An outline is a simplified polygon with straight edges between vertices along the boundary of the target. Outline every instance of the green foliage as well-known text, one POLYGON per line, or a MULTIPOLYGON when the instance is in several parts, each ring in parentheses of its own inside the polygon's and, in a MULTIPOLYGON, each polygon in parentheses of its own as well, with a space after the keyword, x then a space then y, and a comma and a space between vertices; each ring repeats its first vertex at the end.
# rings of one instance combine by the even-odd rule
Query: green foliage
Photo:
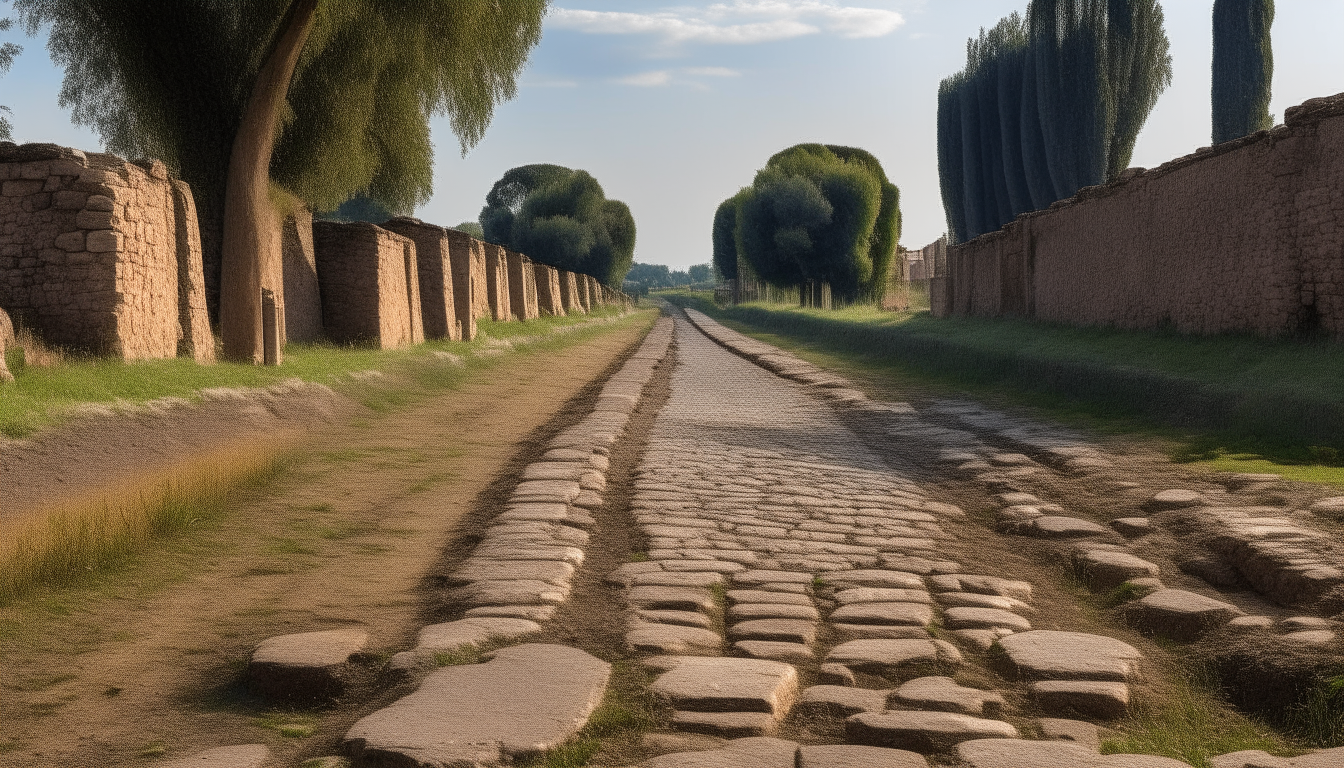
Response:
POLYGON ((940 182, 950 231, 958 243, 1000 228, 1021 213, 1042 208, 1083 188, 1115 178, 1129 163, 1136 137, 1161 92, 1171 83, 1171 63, 1158 0, 1032 0, 1025 18, 1014 13, 967 43, 966 69, 942 81, 939 94, 938 127, 940 182))
POLYGON ((709 282, 712 278, 711 264, 696 264, 689 267, 687 271, 688 276, 691 283, 704 283, 709 282))
MULTIPOLYGON (((10 68, 15 57, 22 51, 22 47, 12 42, 6 42, 0 45, 0 75, 5 74, 10 68)), ((12 125, 6 117, 0 115, 0 140, 12 140, 12 125)), ((8 31, 12 26, 12 19, 0 19, 0 32, 8 31)), ((10 113, 12 111, 6 106, 0 105, 0 112, 10 113)))
POLYGON ((344 222, 366 222, 376 224, 381 224, 399 214, 390 210, 376 199, 361 193, 340 204, 334 211, 320 214, 319 218, 326 220, 344 222))
POLYGON ((483 229, 479 223, 474 221, 465 221, 456 225, 452 229, 463 232, 479 240, 484 240, 484 233, 483 229))
POLYGON ((696 281, 692 273, 701 274, 701 280, 708 280, 709 269, 708 265, 698 265, 691 267, 689 271, 672 271, 667 265, 652 265, 635 263, 625 276, 624 284, 631 287, 656 288, 666 288, 687 286, 696 281))
MULTIPOLYGON (((835 296, 852 301, 861 297, 879 297, 886 284, 885 276, 894 257, 900 230, 899 192, 887 179, 877 159, 864 150, 830 145, 800 144, 774 155, 757 175, 753 185, 719 207, 722 212, 735 203, 737 214, 732 254, 742 256, 759 278, 777 287, 795 286, 807 280, 829 283, 835 296)), ((723 221, 716 221, 716 263, 723 272, 729 251, 726 241, 726 212, 723 221)))
MULTIPOLYGON (((361 192, 392 210, 412 210, 431 195, 433 154, 428 119, 446 113, 464 151, 478 142, 492 118, 494 105, 515 95, 515 77, 539 38, 547 0, 391 0, 326 0, 321 3, 289 89, 271 165, 271 178, 296 194, 315 210, 331 210, 361 192)), ((224 187, 234 136, 259 68, 273 44, 291 0, 15 0, 14 9, 31 34, 50 24, 49 49, 53 62, 66 68, 59 103, 71 109, 74 123, 94 127, 109 150, 130 157, 159 157, 194 188, 207 264, 217 271, 224 187)))
POLYGON ((736 239, 738 210, 746 190, 744 190, 722 202, 716 210, 713 224, 712 237, 713 252, 712 257, 712 264, 724 278, 730 280, 738 280, 738 268, 736 239))
POLYGON ((593 276, 608 286, 619 287, 632 264, 636 233, 634 218, 623 201, 607 200, 600 184, 587 172, 545 163, 512 168, 492 187, 480 216, 484 239, 526 254, 535 261, 562 269, 593 276))
POLYGON ((1272 120, 1268 112, 1273 68, 1273 56, 1270 31, 1275 11, 1273 0, 1215 0, 1213 10, 1212 115, 1212 142, 1217 144, 1272 127, 1272 120))

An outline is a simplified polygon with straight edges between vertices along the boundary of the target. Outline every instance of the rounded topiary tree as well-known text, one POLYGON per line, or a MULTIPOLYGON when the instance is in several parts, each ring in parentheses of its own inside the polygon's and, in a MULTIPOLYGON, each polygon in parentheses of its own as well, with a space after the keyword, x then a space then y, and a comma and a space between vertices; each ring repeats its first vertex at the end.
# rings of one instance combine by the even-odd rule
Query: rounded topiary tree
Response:
POLYGON ((632 264, 636 233, 635 223, 628 207, 623 202, 607 199, 599 183, 588 172, 547 164, 535 164, 510 169, 492 188, 480 216, 484 239, 526 254, 536 261, 570 271, 594 276, 608 286, 619 288, 632 264))

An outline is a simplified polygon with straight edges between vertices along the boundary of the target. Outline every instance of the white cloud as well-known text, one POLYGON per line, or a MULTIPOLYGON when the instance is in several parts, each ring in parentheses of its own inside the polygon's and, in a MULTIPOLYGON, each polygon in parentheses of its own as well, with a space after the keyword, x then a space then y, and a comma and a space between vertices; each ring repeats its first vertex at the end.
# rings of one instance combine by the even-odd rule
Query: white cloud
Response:
POLYGON ((637 74, 619 78, 615 81, 620 84, 644 87, 654 87, 668 85, 671 81, 671 73, 666 70, 656 70, 637 74))
POLYGON ((652 13, 611 12, 556 8, 551 13, 547 23, 557 28, 574 30, 592 34, 638 34, 655 35, 670 44, 689 42, 717 44, 750 44, 790 39, 806 35, 827 33, 846 38, 867 38, 884 36, 894 31, 904 23, 902 16, 894 11, 841 5, 830 0, 735 0, 731 3, 716 3, 702 8, 672 7, 652 13))
POLYGON ((743 74, 739 71, 724 67, 717 67, 709 66, 707 67, 689 67, 682 70, 687 74, 697 76, 720 77, 736 77, 743 74))

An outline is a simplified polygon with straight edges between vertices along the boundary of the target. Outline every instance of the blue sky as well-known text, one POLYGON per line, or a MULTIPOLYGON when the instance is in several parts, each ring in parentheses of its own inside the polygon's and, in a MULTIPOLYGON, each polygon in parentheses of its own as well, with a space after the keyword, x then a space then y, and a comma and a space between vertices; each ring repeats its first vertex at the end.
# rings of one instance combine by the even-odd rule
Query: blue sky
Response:
MULTIPOLYGON (((720 201, 747 184, 772 153, 804 140, 862 147, 876 154, 902 193, 903 245, 919 248, 945 231, 935 161, 936 90, 940 80, 963 67, 965 39, 1026 5, 1026 0, 731 0, 671 3, 641 0, 557 0, 513 101, 500 106, 486 138, 463 159, 445 121, 436 121, 435 195, 416 215, 447 226, 476 216, 492 183, 510 167, 545 161, 588 170, 603 184, 608 196, 629 203, 638 224, 637 261, 681 267, 709 261, 711 216, 720 201)), ((1149 168, 1208 144, 1212 0, 1167 0, 1163 4, 1174 63, 1174 83, 1163 95, 1138 140, 1133 164, 1149 168)), ((1279 0, 1273 32, 1275 67, 1271 108, 1281 122, 1284 109, 1312 97, 1344 92, 1344 51, 1337 34, 1344 26, 1344 0, 1279 0)), ((46 57, 45 41, 14 30, 0 37, 26 46, 0 84, 0 104, 11 106, 16 140, 52 142, 97 150, 97 135, 72 124, 57 102, 61 73, 46 57)))

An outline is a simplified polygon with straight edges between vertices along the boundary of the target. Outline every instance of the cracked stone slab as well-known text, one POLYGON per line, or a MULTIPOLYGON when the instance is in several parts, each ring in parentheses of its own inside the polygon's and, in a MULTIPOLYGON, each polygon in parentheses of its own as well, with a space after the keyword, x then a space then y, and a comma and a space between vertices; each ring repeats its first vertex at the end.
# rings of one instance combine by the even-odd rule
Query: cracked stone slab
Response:
POLYGON ((1037 681, 1029 686, 1030 693, 1042 710, 1062 714, 1074 712, 1099 719, 1113 719, 1125 716, 1129 709, 1129 687, 1126 683, 1101 681, 1037 681))
POLYGON ((924 639, 861 639, 843 643, 831 649, 825 661, 843 664, 853 670, 878 674, 892 673, 902 667, 915 664, 958 664, 963 660, 955 647, 943 641, 924 639))
POLYGON ((1058 740, 1036 741, 991 738, 964 741, 956 746, 955 755, 969 768, 1190 768, 1189 764, 1169 758, 1151 755, 1124 754, 1104 755, 1076 744, 1058 740))
POLYGON ((998 717, 1005 704, 1003 697, 995 692, 960 686, 951 677, 937 676, 915 678, 903 684, 889 695, 891 702, 922 709, 957 713, 994 718, 998 717))
POLYGON ((217 747, 183 758, 161 761, 154 764, 154 768, 261 768, 271 759, 271 751, 263 744, 249 744, 217 747))
POLYGON ((963 741, 990 738, 1016 738, 1018 734, 1015 728, 1004 721, 973 717, 968 715, 944 712, 906 711, 857 713, 846 720, 846 736, 849 741, 866 745, 904 749, 920 752, 942 752, 963 741))
POLYGON ((1137 675, 1138 662, 1142 657, 1139 651, 1128 644, 1110 637, 1084 633, 1047 630, 1034 630, 1005 636, 998 641, 1007 664, 1017 677, 1030 680, 1095 680, 1124 682, 1137 675))
POLYGON ((324 701, 340 695, 344 690, 348 663, 351 657, 363 650, 368 640, 368 632, 356 629, 340 629, 275 636, 262 641, 253 653, 247 669, 248 687, 253 694, 271 699, 294 702, 324 701))
POLYGON ((842 606, 833 611, 829 618, 831 622, 856 624, 899 625, 923 627, 929 624, 933 618, 932 606, 924 603, 896 602, 879 602, 875 603, 856 603, 842 606))
POLYGON ((765 713, 773 717, 782 718, 795 701, 798 690, 798 674, 792 665, 767 660, 714 657, 686 657, 652 683, 652 692, 668 700, 680 711, 718 712, 746 712, 765 713))
POLYGON ((1178 641, 1191 641, 1239 616, 1245 615, 1243 611, 1228 603, 1191 592, 1175 589, 1162 589, 1154 592, 1129 605, 1126 612, 1127 621, 1138 629, 1178 641))
POLYGON ((487 663, 446 667, 431 673, 416 692, 359 720, 344 737, 345 749, 357 762, 424 767, 464 764, 490 766, 530 757, 556 747, 579 731, 602 699, 610 673, 610 665, 578 649, 558 645, 527 644, 500 649, 487 663))
POLYGON ((928 764, 923 756, 911 751, 858 745, 808 745, 798 748, 797 768, 927 768, 928 764))

